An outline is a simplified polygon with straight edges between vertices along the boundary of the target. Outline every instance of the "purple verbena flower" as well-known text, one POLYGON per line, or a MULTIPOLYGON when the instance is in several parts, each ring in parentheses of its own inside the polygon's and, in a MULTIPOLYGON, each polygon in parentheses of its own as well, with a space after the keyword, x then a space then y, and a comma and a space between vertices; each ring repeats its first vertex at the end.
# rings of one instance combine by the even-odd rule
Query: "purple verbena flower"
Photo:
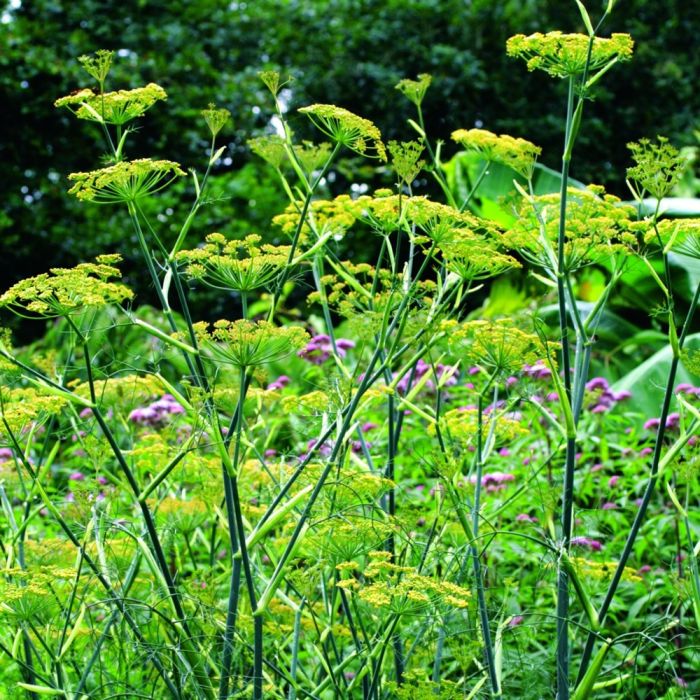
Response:
MULTIPOLYGON (((398 393, 403 394, 407 394, 415 384, 419 382, 425 375, 433 372, 433 366, 427 363, 423 359, 419 359, 416 364, 413 370, 404 374, 399 381, 396 386, 398 393)), ((445 386, 454 386, 457 382, 456 367, 447 365, 437 364, 434 369, 434 376, 441 385, 445 386)), ((434 392, 436 388, 435 383, 432 378, 425 380, 424 387, 428 392, 434 392)), ((398 375, 394 374, 394 380, 398 375)))
POLYGON ((643 426, 645 430, 650 430, 657 431, 660 425, 660 418, 651 418, 645 422, 643 426))
POLYGON ((133 410, 129 415, 129 420, 138 424, 159 427, 166 423, 170 416, 184 414, 185 410, 171 394, 164 394, 161 398, 144 407, 140 407, 133 410))
POLYGON ((683 393, 694 394, 698 391, 696 389, 692 384, 686 383, 681 383, 676 386, 674 393, 676 394, 683 393))
POLYGON ((594 551, 601 551, 602 547, 602 543, 597 540, 581 536, 571 538, 570 542, 571 546, 586 547, 594 551))
MULTIPOLYGON (((331 356, 333 352, 333 343, 329 335, 325 334, 319 334, 312 337, 308 344, 302 350, 298 351, 297 355, 302 358, 313 364, 320 365, 327 361, 331 356)), ((335 341, 335 347, 338 357, 342 358, 346 356, 348 350, 355 347, 354 341, 347 339, 340 338, 335 341)))
POLYGON ((600 389, 604 391, 609 388, 609 383, 605 378, 601 377, 595 377, 585 384, 585 389, 589 391, 594 391, 600 389))
POLYGON ((547 379, 551 377, 552 373, 549 367, 546 366, 542 360, 540 360, 533 365, 525 364, 523 367, 522 371, 524 375, 536 379, 547 379))
POLYGON ((285 375, 280 375, 277 379, 272 382, 268 384, 267 389, 270 390, 281 390, 287 386, 291 381, 289 377, 285 375))
POLYGON ((535 517, 525 513, 521 513, 516 516, 515 520, 518 522, 524 522, 535 523, 539 520, 535 517))
POLYGON ((669 414, 666 420, 665 425, 667 429, 674 429, 678 427, 680 419, 680 414, 675 412, 669 414))
MULTIPOLYGON (((512 474, 501 472, 492 472, 487 474, 483 474, 481 478, 481 484, 487 491, 492 492, 502 490, 506 487, 507 483, 515 480, 515 476, 512 474)), ((472 475, 469 480, 472 484, 476 484, 476 475, 472 475)))

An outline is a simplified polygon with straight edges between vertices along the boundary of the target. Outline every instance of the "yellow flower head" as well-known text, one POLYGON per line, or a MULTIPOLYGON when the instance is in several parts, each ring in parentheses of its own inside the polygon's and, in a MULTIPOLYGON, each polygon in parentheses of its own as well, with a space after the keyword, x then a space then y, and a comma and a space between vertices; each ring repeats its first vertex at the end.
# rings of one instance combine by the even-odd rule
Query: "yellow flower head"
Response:
POLYGON ((419 160, 424 149, 422 145, 415 141, 403 142, 390 141, 388 146, 392 159, 393 166, 400 180, 408 185, 412 183, 423 168, 425 164, 425 160, 419 160))
POLYGON ((145 86, 133 89, 104 93, 96 93, 90 89, 83 89, 64 97, 57 99, 54 104, 57 107, 67 106, 78 118, 105 124, 122 125, 144 114, 157 101, 167 99, 167 94, 163 88, 153 82, 145 86))
POLYGON ((507 135, 497 135, 489 131, 480 129, 460 130, 453 131, 451 138, 468 151, 475 151, 481 154, 487 161, 499 162, 511 168, 528 179, 531 175, 536 161, 541 152, 541 148, 522 138, 517 138, 507 135))
POLYGON ((188 265, 186 270, 189 275, 203 281, 214 288, 246 292, 267 286, 273 282, 279 272, 287 263, 290 250, 289 246, 275 246, 267 244, 260 245, 260 235, 250 235, 242 240, 227 240, 221 233, 213 233, 206 237, 206 242, 202 247, 192 250, 181 251, 176 258, 188 265))
POLYGON ((122 273, 112 264, 120 260, 119 255, 99 256, 94 263, 83 263, 74 268, 52 268, 50 272, 20 281, 0 296, 0 307, 5 306, 16 311, 20 309, 44 317, 53 317, 76 313, 87 307, 99 307, 111 304, 119 304, 133 297, 133 292, 122 284, 111 282, 109 278, 120 277, 122 273))
POLYGON ((102 85, 104 82, 110 70, 114 52, 102 49, 95 52, 92 56, 86 55, 80 56, 78 59, 84 70, 102 85))
POLYGON ((420 106, 429 87, 432 81, 432 76, 429 74, 419 74, 417 80, 404 79, 395 85, 395 88, 401 92, 413 103, 417 106, 420 106))
MULTIPOLYGON (((664 219, 658 223, 657 228, 662 244, 665 245, 673 239, 672 249, 682 254, 700 260, 700 218, 664 219)), ((659 243, 656 234, 652 227, 645 236, 645 243, 650 244, 659 243)))
POLYGON ((68 401, 62 397, 52 394, 42 394, 40 390, 32 388, 17 388, 0 390, 0 417, 2 421, 0 428, 0 435, 4 435, 6 430, 12 432, 15 436, 32 424, 40 423, 52 416, 58 415, 66 408, 68 401))
POLYGON ((138 159, 131 161, 123 161, 111 166, 94 171, 73 173, 68 178, 76 183, 68 192, 81 200, 90 201, 101 204, 123 202, 132 202, 151 195, 167 187, 176 177, 186 175, 177 163, 166 160, 138 159))
POLYGON ((381 134, 378 128, 369 120, 362 118, 343 108, 334 105, 322 104, 315 104, 298 110, 307 115, 318 128, 336 142, 361 155, 369 157, 375 157, 385 162, 387 158, 385 147, 381 139, 381 134))
POLYGON ((499 250, 495 242, 474 236, 461 238, 442 245, 440 251, 445 261, 445 267, 465 282, 486 279, 500 274, 509 270, 514 270, 523 266, 515 258, 499 250))
POLYGON ((507 375, 519 371, 526 364, 534 364, 551 353, 537 334, 521 330, 512 319, 503 318, 495 320, 478 320, 468 321, 450 331, 451 342, 458 344, 466 362, 484 368, 489 374, 496 372, 507 375))
POLYGON ((231 117, 231 113, 229 110, 222 108, 216 108, 215 104, 210 103, 207 109, 201 111, 201 113, 205 121, 211 132, 214 138, 225 125, 231 117))
MULTIPOLYGON (((622 204, 619 198, 605 193, 602 187, 590 185, 585 189, 568 188, 564 252, 566 269, 574 270, 588 263, 605 260, 618 253, 627 253, 637 245, 639 229, 647 226, 636 221, 636 213, 633 207, 622 204)), ((523 200, 518 210, 518 219, 502 237, 502 243, 508 248, 515 250, 536 264, 549 269, 555 269, 557 265, 553 250, 558 236, 560 216, 560 194, 548 194, 537 196, 532 200, 523 200)))
POLYGON ((251 151, 257 155, 276 169, 280 168, 287 158, 284 139, 278 135, 268 135, 249 139, 247 143, 251 151))
POLYGON ((282 358, 302 348, 309 341, 309 334, 299 326, 278 327, 266 321, 253 322, 246 320, 231 321, 219 320, 208 330, 205 324, 195 324, 199 338, 219 361, 243 368, 257 366, 282 358))
POLYGON ((634 42, 628 34, 613 34, 609 39, 595 37, 589 54, 590 37, 582 34, 564 34, 558 30, 545 34, 537 33, 527 36, 520 34, 514 36, 507 40, 506 51, 508 56, 523 58, 527 63, 528 70, 542 69, 553 77, 564 78, 582 74, 587 68, 590 72, 599 70, 614 62, 629 60, 632 55, 634 42))
POLYGON ((652 143, 649 139, 644 138, 627 145, 632 155, 635 166, 627 169, 627 178, 636 183, 641 190, 640 194, 647 192, 654 198, 660 199, 668 195, 681 178, 687 164, 687 160, 674 146, 669 143, 667 138, 659 136, 656 143, 652 143))

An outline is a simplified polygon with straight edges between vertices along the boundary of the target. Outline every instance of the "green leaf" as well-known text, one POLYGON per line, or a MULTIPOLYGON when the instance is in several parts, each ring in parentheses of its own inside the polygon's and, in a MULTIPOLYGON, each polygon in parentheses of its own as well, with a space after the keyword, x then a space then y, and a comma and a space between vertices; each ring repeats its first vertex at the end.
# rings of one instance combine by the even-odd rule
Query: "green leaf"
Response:
POLYGON ((582 2, 580 0, 576 0, 582 19, 590 37, 594 35, 594 30, 590 18, 586 9, 582 2))
MULTIPOLYGON (((527 190, 526 180, 512 169, 499 163, 490 162, 488 171, 469 203, 469 208, 478 215, 506 226, 511 225, 515 219, 505 203, 507 199, 516 193, 514 180, 527 190)), ((458 203, 462 203, 468 198, 474 185, 478 180, 487 162, 478 153, 461 151, 443 165, 448 185, 458 203)), ((561 187, 561 173, 557 171, 540 164, 536 164, 533 177, 533 190, 535 195, 549 194, 559 192, 561 187)), ((582 182, 569 178, 569 186, 581 189, 586 188, 582 182)))
MULTIPOLYGON (((659 208, 659 213, 667 217, 674 218, 695 217, 700 216, 700 198, 684 197, 668 197, 662 199, 659 208)), ((642 216, 652 216, 656 210, 657 200, 653 198, 644 198, 641 203, 640 207, 637 202, 630 201, 625 203, 632 206, 639 207, 642 216)))
MULTIPOLYGON (((662 404, 672 358, 671 347, 667 346, 655 354, 618 381, 612 387, 613 391, 629 390, 633 395, 629 405, 631 409, 642 414, 647 418, 657 417, 662 404)), ((675 384, 684 383, 694 384, 697 380, 681 363, 676 374, 675 384)), ((697 351, 700 347, 700 332, 688 337, 684 345, 684 349, 697 351)))

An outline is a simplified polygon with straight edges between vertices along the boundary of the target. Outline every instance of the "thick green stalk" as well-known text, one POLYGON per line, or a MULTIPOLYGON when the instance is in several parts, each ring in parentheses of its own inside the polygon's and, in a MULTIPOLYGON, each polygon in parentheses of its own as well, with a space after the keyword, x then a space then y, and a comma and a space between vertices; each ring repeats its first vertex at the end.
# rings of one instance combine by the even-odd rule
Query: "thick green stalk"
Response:
MULTIPOLYGON (((571 369, 566 292, 565 246, 568 178, 572 146, 572 130, 574 111, 574 87, 575 79, 572 75, 569 80, 564 152, 562 159, 562 175, 560 195, 560 214, 557 247, 557 282, 562 363, 566 400, 571 404, 571 369)), ((557 700, 569 700, 569 652, 568 645, 569 587, 567 568, 560 561, 558 565, 557 586, 557 700)), ((562 522, 561 545, 564 551, 568 553, 572 529, 573 503, 573 488, 576 446, 576 435, 567 435, 561 522, 562 522)))
MULTIPOLYGON (((224 470, 225 491, 230 534, 231 552, 237 554, 232 573, 227 618, 227 626, 224 639, 224 655, 222 663, 222 672, 219 690, 219 696, 222 700, 228 696, 228 689, 232 648, 232 639, 235 628, 236 611, 238 602, 238 594, 233 590, 239 586, 240 574, 240 566, 236 566, 237 559, 241 562, 252 612, 257 608, 257 598, 247 548, 236 475, 239 467, 243 419, 243 408, 248 384, 245 368, 241 368, 239 379, 239 398, 236 413, 234 452, 232 461, 233 473, 224 470)), ((262 699, 262 618, 256 618, 254 622, 254 653, 253 696, 254 700, 262 699)))

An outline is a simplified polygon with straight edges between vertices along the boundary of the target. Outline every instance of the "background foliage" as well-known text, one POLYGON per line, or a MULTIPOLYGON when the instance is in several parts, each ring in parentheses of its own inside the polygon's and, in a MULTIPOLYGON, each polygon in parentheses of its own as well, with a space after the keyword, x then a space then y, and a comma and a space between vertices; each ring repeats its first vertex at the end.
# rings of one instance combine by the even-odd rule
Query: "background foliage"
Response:
MULTIPOLYGON (((296 78, 287 96, 290 111, 310 102, 337 103, 378 123, 387 139, 409 139, 415 135, 406 123, 413 107, 393 89, 399 79, 427 71, 435 77, 425 105, 428 132, 447 141, 452 128, 478 126, 527 138, 543 147, 542 163, 556 168, 562 140, 560 115, 542 105, 561 104, 564 86, 517 69, 503 50, 508 35, 561 28, 570 31, 583 30, 576 4, 535 0, 257 0, 253 2, 124 0, 119 2, 41 0, 1 2, 3 30, 0 34, 0 90, 5 118, 0 150, 0 219, 6 285, 54 265, 71 265, 97 250, 120 250, 127 258, 127 282, 136 287, 142 302, 148 298, 147 285, 128 262, 137 258, 129 222, 110 208, 80 207, 64 195, 67 174, 88 167, 90 156, 72 147, 78 138, 98 138, 97 132, 74 120, 69 113, 46 108, 84 80, 75 57, 104 47, 119 52, 108 89, 131 87, 151 81, 162 83, 170 95, 166 108, 155 111, 148 129, 137 135, 138 152, 129 155, 160 154, 202 171, 205 163, 206 131, 197 111, 212 101, 233 111, 235 128, 228 130, 228 156, 220 162, 213 191, 222 197, 191 233, 194 242, 210 231, 268 233, 270 217, 284 206, 269 170, 246 149, 246 138, 270 129, 270 103, 256 72, 273 67, 296 78), (388 125, 383 118, 389 112, 396 116, 388 125)), ((694 48, 700 24, 700 4, 624 0, 605 30, 630 32, 637 42, 633 70, 624 66, 607 76, 586 116, 587 129, 577 146, 575 177, 585 182, 603 180, 608 189, 626 198, 623 169, 629 164, 624 142, 659 133, 670 135, 677 146, 693 144, 700 102, 693 78, 700 73, 700 55, 694 48)), ((355 169, 347 162, 328 185, 344 192, 355 169)), ((160 221, 179 220, 176 190, 160 221)), ((290 118, 299 135, 313 137, 305 119, 290 118)), ((433 183, 423 180, 417 189, 430 189, 433 183)), ((446 159, 457 149, 447 143, 446 159)), ((595 3, 589 3, 592 16, 598 15, 595 3)))

